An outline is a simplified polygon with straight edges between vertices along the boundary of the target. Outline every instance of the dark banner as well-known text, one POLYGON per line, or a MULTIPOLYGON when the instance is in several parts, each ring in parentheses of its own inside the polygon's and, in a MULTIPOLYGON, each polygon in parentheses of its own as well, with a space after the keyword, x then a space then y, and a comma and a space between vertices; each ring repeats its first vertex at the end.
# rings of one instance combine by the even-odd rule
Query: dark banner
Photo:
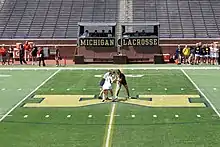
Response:
POLYGON ((99 47, 114 47, 115 45, 115 38, 80 38, 79 41, 79 46, 84 46, 99 47))
POLYGON ((118 42, 119 45, 124 46, 157 46, 159 45, 159 41, 158 43, 159 39, 157 38, 122 38, 124 39, 119 39, 118 42))

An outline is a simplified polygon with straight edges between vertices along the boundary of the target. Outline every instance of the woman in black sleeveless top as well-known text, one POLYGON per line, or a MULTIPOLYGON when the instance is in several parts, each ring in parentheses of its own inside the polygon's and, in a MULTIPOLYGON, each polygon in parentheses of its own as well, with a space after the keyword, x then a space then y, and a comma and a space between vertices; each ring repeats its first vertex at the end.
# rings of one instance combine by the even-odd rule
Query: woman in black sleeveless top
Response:
POLYGON ((55 50, 56 48, 55 53, 56 51, 55 56, 56 66, 60 66, 59 60, 61 60, 60 51, 57 47, 58 46, 55 46, 55 50))
POLYGON ((25 52, 23 44, 20 44, 19 53, 19 58, 21 66, 23 63, 27 64, 27 63, 24 58, 25 54, 25 52))
POLYGON ((31 53, 32 59, 32 65, 38 64, 37 63, 37 55, 38 49, 36 45, 34 43, 33 46, 31 53))

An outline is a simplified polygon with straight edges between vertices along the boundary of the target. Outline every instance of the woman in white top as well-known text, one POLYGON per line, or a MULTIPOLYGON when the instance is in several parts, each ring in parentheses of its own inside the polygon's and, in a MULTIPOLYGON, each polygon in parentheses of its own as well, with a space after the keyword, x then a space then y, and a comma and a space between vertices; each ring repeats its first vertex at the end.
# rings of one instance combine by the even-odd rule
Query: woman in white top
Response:
POLYGON ((210 64, 214 64, 214 51, 213 44, 211 44, 209 48, 210 48, 210 64))
POLYGON ((113 73, 109 72, 110 73, 106 76, 105 81, 102 87, 103 91, 103 93, 102 102, 104 102, 107 98, 108 100, 108 92, 109 90, 111 94, 113 97, 112 84, 116 79, 116 78, 113 73))
POLYGON ((213 56, 214 60, 213 64, 218 64, 219 52, 218 54, 219 50, 217 46, 217 44, 214 44, 214 49, 213 47, 214 52, 213 56))

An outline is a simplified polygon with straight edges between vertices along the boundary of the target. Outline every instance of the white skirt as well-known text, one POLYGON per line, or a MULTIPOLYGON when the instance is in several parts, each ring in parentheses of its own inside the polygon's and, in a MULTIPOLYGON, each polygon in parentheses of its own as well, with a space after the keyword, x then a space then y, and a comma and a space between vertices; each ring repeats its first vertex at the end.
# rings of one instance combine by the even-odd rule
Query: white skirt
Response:
POLYGON ((218 53, 214 53, 214 57, 213 55, 214 58, 219 58, 219 54, 218 53))
POLYGON ((111 90, 112 89, 112 85, 108 83, 106 84, 105 82, 102 88, 104 89, 102 90, 111 90))

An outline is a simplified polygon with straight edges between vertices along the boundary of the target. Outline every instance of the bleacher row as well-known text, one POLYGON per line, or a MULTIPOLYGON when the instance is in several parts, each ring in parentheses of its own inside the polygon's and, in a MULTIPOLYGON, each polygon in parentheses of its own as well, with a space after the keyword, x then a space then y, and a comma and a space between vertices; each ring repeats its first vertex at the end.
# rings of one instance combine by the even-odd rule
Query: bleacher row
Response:
MULTIPOLYGON (((0 0, 0 38, 77 38, 77 23, 81 21, 92 22, 113 22, 117 21, 120 10, 118 10, 119 0, 0 0)), ((157 21, 161 24, 160 31, 160 37, 165 38, 213 38, 220 37, 220 4, 218 0, 133 0, 133 22, 146 21, 157 21)))

